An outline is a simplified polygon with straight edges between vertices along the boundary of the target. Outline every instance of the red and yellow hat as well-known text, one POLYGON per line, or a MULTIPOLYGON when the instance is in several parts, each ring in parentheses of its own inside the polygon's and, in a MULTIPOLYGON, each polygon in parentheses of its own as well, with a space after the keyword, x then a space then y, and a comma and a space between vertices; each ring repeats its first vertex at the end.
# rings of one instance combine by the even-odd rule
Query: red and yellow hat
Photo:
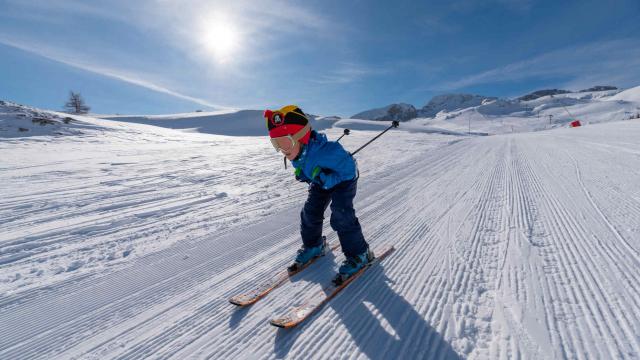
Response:
POLYGON ((302 143, 307 144, 309 140, 311 132, 311 128, 309 120, 302 110, 295 105, 287 105, 278 110, 265 110, 263 115, 266 120, 266 124, 270 138, 274 138, 286 136, 292 136, 294 140, 302 143))

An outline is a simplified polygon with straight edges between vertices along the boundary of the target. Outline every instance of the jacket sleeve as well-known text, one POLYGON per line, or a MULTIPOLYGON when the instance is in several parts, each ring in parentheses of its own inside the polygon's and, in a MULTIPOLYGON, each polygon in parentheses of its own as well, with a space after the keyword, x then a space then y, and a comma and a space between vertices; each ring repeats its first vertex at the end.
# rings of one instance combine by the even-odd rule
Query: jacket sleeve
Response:
POLYGON ((327 142, 323 147, 321 154, 317 160, 317 166, 321 169, 317 176, 320 180, 321 184, 324 189, 329 189, 343 181, 350 180, 356 177, 356 173, 354 160, 350 154, 337 142, 327 142))

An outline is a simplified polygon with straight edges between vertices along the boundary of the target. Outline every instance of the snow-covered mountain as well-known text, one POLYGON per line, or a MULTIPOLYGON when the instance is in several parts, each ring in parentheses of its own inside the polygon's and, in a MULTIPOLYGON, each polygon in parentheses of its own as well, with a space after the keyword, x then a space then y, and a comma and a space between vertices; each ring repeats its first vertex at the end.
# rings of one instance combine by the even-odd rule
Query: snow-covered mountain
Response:
POLYGON ((616 101, 631 102, 636 103, 640 103, 640 86, 632 88, 631 88, 614 95, 607 100, 616 101))
POLYGON ((531 93, 518 98, 518 100, 524 101, 528 101, 537 99, 541 97, 549 96, 554 95, 571 93, 571 91, 558 89, 544 89, 546 90, 541 90, 535 91, 531 93))
POLYGON ((446 112, 450 112, 464 109, 481 105, 490 101, 493 101, 497 99, 496 97, 491 97, 469 94, 446 94, 433 97, 420 111, 420 117, 432 117, 442 111, 446 112))
MULTIPOLYGON (((425 106, 418 111, 417 118, 405 121, 405 127, 417 127, 422 126, 459 132, 467 132, 489 134, 535 131, 565 126, 575 120, 579 120, 584 124, 621 120, 627 120, 640 114, 640 102, 637 88, 622 90, 609 86, 597 86, 592 88, 574 92, 562 90, 543 90, 515 99, 507 99, 467 94, 453 94, 436 96, 425 106)), ((374 120, 380 109, 360 114, 373 114, 368 118, 374 120)))
POLYGON ((618 88, 614 86, 610 86, 606 85, 602 86, 603 85, 599 85, 586 89, 580 90, 577 92, 599 92, 613 90, 618 90, 618 88))
POLYGON ((494 134, 516 132, 526 132, 544 130, 560 127, 564 127, 574 120, 580 120, 583 125, 614 121, 628 120, 640 113, 640 101, 637 101, 636 88, 624 91, 618 90, 606 90, 602 91, 567 93, 544 96, 528 101, 501 99, 486 102, 481 105, 451 112, 442 112, 431 118, 420 118, 408 122, 426 126, 447 129, 460 132, 467 131, 494 134))
MULTIPOLYGON (((239 110, 241 111, 219 112, 200 112, 180 114, 162 115, 146 115, 132 116, 128 115, 108 116, 100 116, 100 118, 120 121, 158 126, 186 131, 197 132, 211 134, 237 136, 265 136, 265 125, 263 116, 263 110, 239 110)), ((317 130, 323 130, 331 127, 336 120, 334 118, 326 117, 320 119, 316 116, 308 114, 312 127, 317 130)))
POLYGON ((419 117, 432 117, 442 111, 448 112, 480 105, 486 101, 494 100, 497 98, 468 94, 448 94, 436 96, 431 99, 428 104, 418 111, 413 105, 404 103, 393 104, 380 108, 373 109, 361 112, 350 117, 354 119, 385 121, 389 121, 393 120, 404 121, 410 120, 419 117))
POLYGON ((361 112, 350 117, 350 118, 355 119, 385 121, 390 121, 394 120, 399 121, 406 121, 417 117, 418 113, 415 107, 412 104, 398 103, 396 104, 391 104, 384 107, 369 110, 361 112))

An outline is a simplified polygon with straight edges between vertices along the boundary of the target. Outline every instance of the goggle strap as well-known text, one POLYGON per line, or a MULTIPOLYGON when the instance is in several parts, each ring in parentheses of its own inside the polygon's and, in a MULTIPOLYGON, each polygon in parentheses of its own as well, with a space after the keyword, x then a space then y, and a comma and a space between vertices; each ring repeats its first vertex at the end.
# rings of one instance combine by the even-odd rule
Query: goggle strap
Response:
POLYGON ((297 142, 298 141, 305 136, 307 132, 311 130, 311 126, 308 122, 302 129, 292 136, 293 140, 297 142))

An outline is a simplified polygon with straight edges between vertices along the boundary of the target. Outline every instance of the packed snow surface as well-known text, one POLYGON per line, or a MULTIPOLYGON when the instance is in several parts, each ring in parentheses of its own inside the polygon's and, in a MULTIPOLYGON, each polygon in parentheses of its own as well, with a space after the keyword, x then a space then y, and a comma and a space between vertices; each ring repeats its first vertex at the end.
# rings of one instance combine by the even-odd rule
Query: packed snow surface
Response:
MULTIPOLYGON (((398 249, 380 265, 371 269, 298 328, 283 331, 270 326, 267 320, 284 312, 329 281, 343 257, 339 252, 328 255, 248 309, 237 309, 226 301, 288 265, 299 245, 299 211, 307 193, 305 185, 297 182, 264 137, 234 137, 202 134, 81 117, 83 127, 75 134, 59 131, 33 136, 0 137, 0 359, 210 358, 215 359, 256 358, 486 359, 505 358, 638 358, 640 347, 640 119, 531 133, 471 137, 394 129, 357 155, 361 174, 355 205, 365 236, 373 248, 391 243, 398 249)), ((357 130, 340 141, 351 150, 370 139, 377 131, 357 130)), ((11 108, 1 114, 4 123, 26 121, 33 112, 19 118, 11 108)), ((330 242, 338 239, 327 223, 324 231, 330 242)), ((326 130, 331 140, 340 136, 342 128, 326 130)))

